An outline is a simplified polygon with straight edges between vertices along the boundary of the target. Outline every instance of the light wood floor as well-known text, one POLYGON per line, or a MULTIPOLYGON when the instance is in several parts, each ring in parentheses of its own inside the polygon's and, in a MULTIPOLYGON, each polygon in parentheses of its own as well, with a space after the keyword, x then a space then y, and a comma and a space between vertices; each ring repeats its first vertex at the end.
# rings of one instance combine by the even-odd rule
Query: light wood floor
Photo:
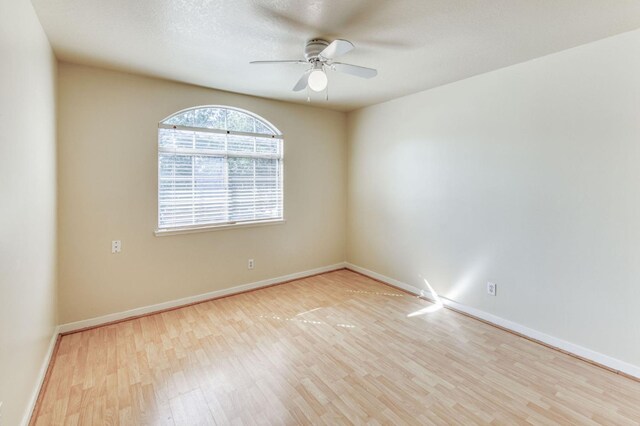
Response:
POLYGON ((355 423, 390 424, 637 424, 640 419, 640 383, 628 379, 447 309, 411 317, 407 315, 427 307, 429 303, 349 271, 342 270, 273 287, 73 334, 62 338, 35 423, 39 425, 77 424, 168 425, 251 424, 334 424, 355 423))

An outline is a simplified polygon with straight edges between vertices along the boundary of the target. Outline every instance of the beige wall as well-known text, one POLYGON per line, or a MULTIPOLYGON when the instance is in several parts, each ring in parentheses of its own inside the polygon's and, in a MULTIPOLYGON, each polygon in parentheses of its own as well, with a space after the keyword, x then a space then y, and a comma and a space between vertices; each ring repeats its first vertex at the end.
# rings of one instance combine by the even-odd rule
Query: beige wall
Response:
POLYGON ((38 384, 38 376, 53 335, 56 319, 55 309, 56 303, 56 211, 55 78, 56 64, 48 42, 28 0, 9 1, 0 0, 0 399, 3 403, 1 425, 19 425, 28 410, 33 393, 38 384))
POLYGON ((640 31, 636 31, 350 113, 348 120, 348 262, 424 289, 423 277, 443 296, 534 329, 636 365, 640 365, 640 157, 640 31), (498 297, 486 295, 486 281, 498 283, 498 297))
POLYGON ((81 320, 337 263, 345 260, 346 188, 346 116, 341 113, 87 67, 60 63, 59 68, 59 242, 60 324, 81 320), (157 123, 168 115, 184 108, 206 104, 227 105, 242 108, 262 116, 279 128, 285 136, 285 224, 191 234, 156 237, 153 232, 157 224, 157 123), (111 255, 110 244, 115 238, 122 240, 122 253, 111 255), (248 258, 255 258, 255 270, 247 270, 248 258))

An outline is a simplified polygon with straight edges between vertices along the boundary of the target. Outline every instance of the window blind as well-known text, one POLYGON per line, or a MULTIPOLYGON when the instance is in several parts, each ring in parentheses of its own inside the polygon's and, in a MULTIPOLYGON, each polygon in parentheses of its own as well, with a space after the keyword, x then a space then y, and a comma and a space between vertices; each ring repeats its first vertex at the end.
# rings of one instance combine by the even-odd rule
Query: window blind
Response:
MULTIPOLYGON (((160 229, 183 228, 283 219, 282 140, 279 135, 254 132, 248 130, 262 130, 256 123, 259 119, 246 115, 254 121, 252 129, 245 123, 243 130, 230 130, 228 124, 220 129, 216 128, 194 127, 191 122, 186 125, 175 124, 165 121, 159 125, 158 151, 158 225, 160 229)), ((263 125, 265 130, 272 131, 263 125)))

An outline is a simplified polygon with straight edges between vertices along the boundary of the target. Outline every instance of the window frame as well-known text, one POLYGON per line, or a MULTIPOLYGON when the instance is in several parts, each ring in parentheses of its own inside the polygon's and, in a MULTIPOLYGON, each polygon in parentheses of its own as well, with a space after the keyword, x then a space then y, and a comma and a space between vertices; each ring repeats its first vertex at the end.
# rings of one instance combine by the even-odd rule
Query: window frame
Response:
MULTIPOLYGON (((277 127, 263 117, 252 112, 240 108, 223 105, 201 105, 183 109, 172 114, 159 121, 156 142, 156 163, 157 167, 156 196, 156 227, 154 234, 159 236, 194 233, 230 229, 282 224, 286 223, 285 216, 285 208, 284 183, 285 179, 284 154, 284 137, 277 127), (245 152, 220 151, 220 156, 227 157, 236 153, 238 157, 278 159, 280 168, 280 178, 282 209, 280 218, 222 222, 215 222, 183 226, 169 227, 160 227, 160 166, 159 162, 160 156, 163 152, 160 146, 160 129, 168 129, 242 136, 258 137, 262 138, 269 137, 280 140, 280 154, 256 153, 249 155, 245 152), (215 108, 235 111, 247 115, 260 122, 273 132, 272 134, 258 133, 229 130, 200 127, 184 126, 164 123, 172 118, 190 111, 205 108, 215 108)), ((192 155, 198 155, 192 149, 183 154, 192 155)))

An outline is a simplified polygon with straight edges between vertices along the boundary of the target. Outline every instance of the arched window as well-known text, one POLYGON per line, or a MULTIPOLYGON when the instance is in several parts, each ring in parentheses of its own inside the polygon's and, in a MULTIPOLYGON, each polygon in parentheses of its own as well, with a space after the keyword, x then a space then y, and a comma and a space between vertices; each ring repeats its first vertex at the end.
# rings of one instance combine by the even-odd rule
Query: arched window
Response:
POLYGON ((218 106, 202 106, 177 112, 159 123, 158 138, 158 232, 257 222, 283 221, 283 135, 272 125, 265 120, 251 113, 234 108, 218 106))

